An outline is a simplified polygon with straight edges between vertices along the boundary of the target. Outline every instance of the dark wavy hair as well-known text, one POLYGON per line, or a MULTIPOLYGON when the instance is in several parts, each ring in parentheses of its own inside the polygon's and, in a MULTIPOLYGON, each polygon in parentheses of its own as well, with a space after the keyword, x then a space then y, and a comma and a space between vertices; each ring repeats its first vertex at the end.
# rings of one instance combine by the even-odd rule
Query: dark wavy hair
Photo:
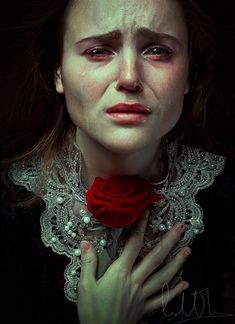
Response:
MULTIPOLYGON (((30 13, 27 27, 31 31, 28 35, 26 47, 23 58, 24 76, 21 80, 21 84, 18 88, 5 125, 8 131, 2 135, 3 143, 2 148, 4 160, 3 165, 9 165, 13 162, 37 157, 41 157, 48 165, 57 152, 67 145, 69 139, 73 138, 75 134, 75 127, 67 113, 64 95, 56 93, 54 82, 54 73, 61 61, 61 53, 63 38, 65 12, 70 0, 41 0, 28 8, 30 13)), ((183 111, 179 121, 173 130, 168 134, 172 138, 178 136, 183 143, 191 143, 193 139, 202 133, 202 122, 203 110, 206 105, 212 90, 212 84, 213 66, 210 34, 208 28, 207 18, 195 0, 177 0, 182 8, 188 28, 189 35, 190 79, 191 86, 189 93, 185 95, 183 111)))

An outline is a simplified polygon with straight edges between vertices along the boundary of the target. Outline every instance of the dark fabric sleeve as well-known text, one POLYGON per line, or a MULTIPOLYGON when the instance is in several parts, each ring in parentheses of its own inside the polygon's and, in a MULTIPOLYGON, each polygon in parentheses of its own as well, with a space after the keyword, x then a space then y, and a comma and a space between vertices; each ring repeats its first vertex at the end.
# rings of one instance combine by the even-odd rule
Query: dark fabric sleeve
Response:
MULTIPOLYGON (((226 166, 225 172, 218 176, 214 185, 199 193, 197 199, 204 211, 204 216, 205 232, 192 244, 192 260, 185 266, 185 274, 191 281, 192 285, 191 292, 196 287, 198 291, 207 289, 207 293, 206 297, 210 302, 211 312, 235 314, 235 257, 235 247, 234 243, 235 235, 234 227, 235 223, 234 218, 235 186, 235 164, 233 160, 228 160, 226 166)), ((219 323, 235 323, 235 317, 221 318, 219 323)))
MULTIPOLYGON (((165 314, 159 313, 144 317, 143 321, 150 324, 178 323, 183 321, 187 323, 191 323, 206 324, 235 324, 235 300, 235 260, 234 209, 233 205, 235 201, 235 160, 227 160, 225 171, 219 175, 213 185, 198 194, 197 200, 203 209, 205 229, 202 235, 197 237, 192 245, 192 253, 184 266, 183 279, 189 281, 190 287, 185 293, 173 301, 165 310, 165 314)), ((43 202, 34 208, 26 209, 19 209, 11 207, 11 197, 2 189, 1 218, 1 276, 2 280, 1 293, 3 315, 8 319, 8 323, 15 323, 19 322, 41 324, 48 323, 65 324, 79 324, 75 303, 68 302, 64 294, 64 281, 63 272, 69 260, 66 256, 56 254, 51 249, 44 246, 41 240, 40 216, 45 207, 43 202)))
POLYGON ((7 319, 6 323, 26 323, 43 324, 47 323, 66 324, 79 324, 76 308, 76 305, 65 298, 64 291, 64 278, 63 274, 65 267, 69 261, 67 257, 54 253, 51 249, 44 246, 41 239, 40 216, 45 207, 43 203, 33 208, 27 209, 13 208, 11 200, 7 192, 2 189, 1 196, 1 277, 2 281, 1 288, 1 316, 7 319))
POLYGON ((235 324, 235 219, 234 207, 235 199, 235 158, 227 160, 225 169, 216 179, 212 186, 198 193, 197 197, 197 201, 203 209, 204 215, 203 217, 204 221, 205 229, 203 233, 197 237, 191 246, 192 252, 185 264, 183 268, 183 280, 188 280, 191 287, 167 306, 164 315, 160 314, 156 314, 145 318, 147 323, 155 324, 156 323, 176 323, 221 324, 235 324))

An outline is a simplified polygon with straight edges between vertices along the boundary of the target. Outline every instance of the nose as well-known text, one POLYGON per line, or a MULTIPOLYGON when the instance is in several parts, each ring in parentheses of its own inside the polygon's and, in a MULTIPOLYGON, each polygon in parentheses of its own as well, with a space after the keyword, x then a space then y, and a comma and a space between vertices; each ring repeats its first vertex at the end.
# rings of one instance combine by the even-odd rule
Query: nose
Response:
POLYGON ((143 91, 143 87, 140 74, 141 74, 140 68, 137 55, 130 50, 123 53, 123 54, 120 58, 120 62, 118 68, 119 68, 119 72, 118 79, 116 85, 116 90, 119 91, 125 91, 125 90, 129 92, 139 93, 143 91))

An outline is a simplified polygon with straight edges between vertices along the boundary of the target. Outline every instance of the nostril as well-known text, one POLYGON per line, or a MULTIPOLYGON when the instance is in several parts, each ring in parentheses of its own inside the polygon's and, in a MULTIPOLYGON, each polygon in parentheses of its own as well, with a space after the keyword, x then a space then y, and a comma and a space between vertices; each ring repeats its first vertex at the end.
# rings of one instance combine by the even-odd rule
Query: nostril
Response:
POLYGON ((139 84, 141 83, 133 82, 135 83, 123 82, 121 84, 121 82, 116 86, 117 90, 125 90, 125 89, 132 92, 141 92, 143 89, 142 85, 139 84))
POLYGON ((136 91, 140 91, 141 89, 140 85, 135 85, 135 89, 136 91))

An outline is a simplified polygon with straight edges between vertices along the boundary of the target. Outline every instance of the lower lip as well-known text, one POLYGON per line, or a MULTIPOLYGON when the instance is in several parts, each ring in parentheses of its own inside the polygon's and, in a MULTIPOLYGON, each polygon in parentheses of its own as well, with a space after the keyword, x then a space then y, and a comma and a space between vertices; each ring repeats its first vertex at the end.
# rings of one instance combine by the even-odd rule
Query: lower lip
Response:
POLYGON ((112 113, 107 113, 108 117, 113 121, 123 124, 138 124, 143 122, 149 114, 137 113, 130 113, 118 112, 114 112, 112 113))

